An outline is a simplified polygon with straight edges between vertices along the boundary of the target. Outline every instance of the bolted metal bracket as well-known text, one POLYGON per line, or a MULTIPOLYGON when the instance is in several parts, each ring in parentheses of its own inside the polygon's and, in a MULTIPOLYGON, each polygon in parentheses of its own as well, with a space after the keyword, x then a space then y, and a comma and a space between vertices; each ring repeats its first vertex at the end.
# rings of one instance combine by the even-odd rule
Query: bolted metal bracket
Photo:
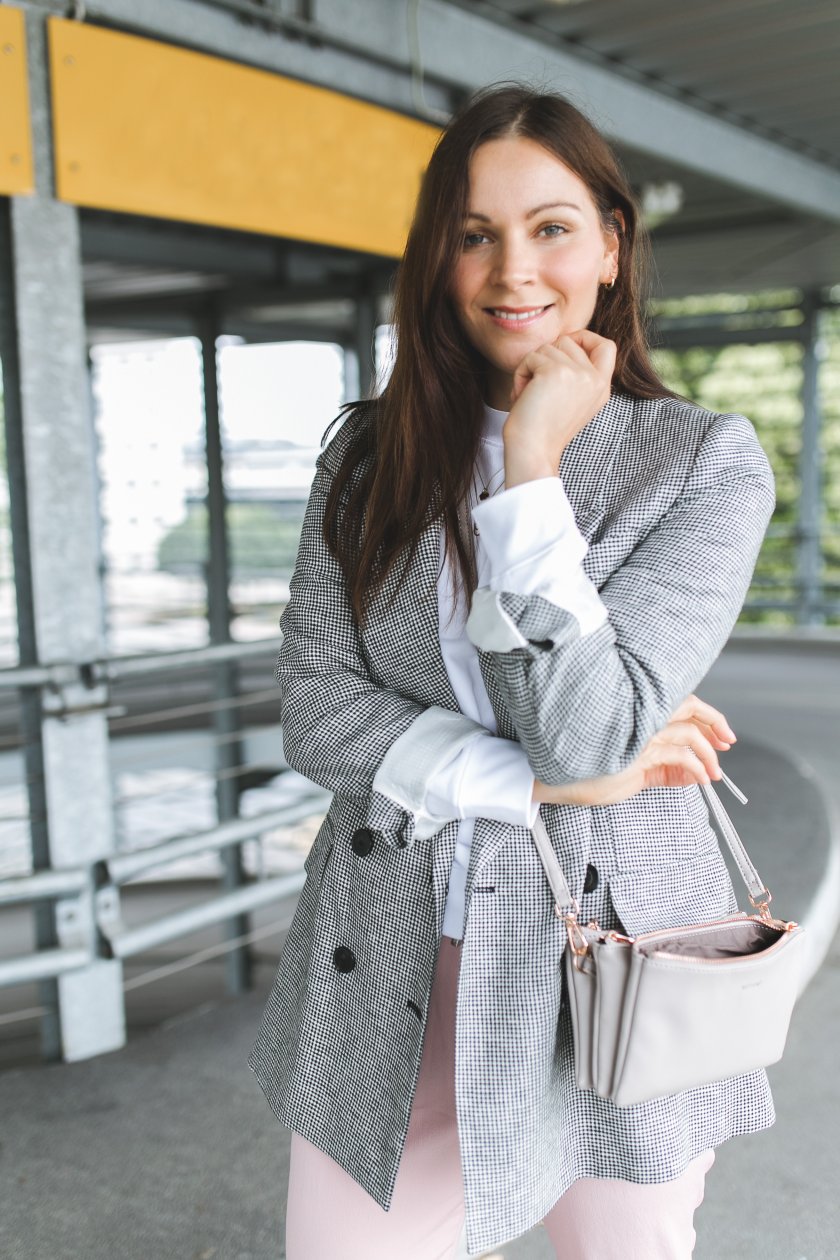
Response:
POLYGON ((40 697, 44 714, 62 719, 91 712, 99 712, 106 708, 108 701, 108 687, 95 664, 85 663, 77 665, 68 663, 50 667, 48 680, 42 685, 40 697))
POLYGON ((121 912, 121 903, 118 887, 111 882, 98 888, 94 895, 94 908, 97 936, 97 953, 102 957, 114 958, 113 942, 127 930, 121 912))

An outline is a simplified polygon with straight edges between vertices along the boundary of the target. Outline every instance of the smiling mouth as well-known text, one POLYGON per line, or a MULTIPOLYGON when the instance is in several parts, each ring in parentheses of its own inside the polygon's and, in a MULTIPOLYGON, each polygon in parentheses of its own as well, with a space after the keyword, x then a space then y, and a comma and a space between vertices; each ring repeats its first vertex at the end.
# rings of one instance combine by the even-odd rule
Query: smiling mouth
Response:
POLYGON ((503 307, 495 308, 485 308, 486 312, 495 320, 509 324, 525 324, 539 318, 552 304, 520 309, 503 307))

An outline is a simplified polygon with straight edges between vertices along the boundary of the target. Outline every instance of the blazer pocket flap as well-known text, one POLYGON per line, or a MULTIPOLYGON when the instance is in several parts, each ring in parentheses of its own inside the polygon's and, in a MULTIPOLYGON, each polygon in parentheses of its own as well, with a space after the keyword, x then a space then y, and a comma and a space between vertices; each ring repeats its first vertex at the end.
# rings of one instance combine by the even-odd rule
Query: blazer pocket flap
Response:
POLYGON ((718 849, 701 854, 689 861, 655 866, 611 875, 608 880, 611 900, 625 933, 632 936, 645 932, 734 915, 739 908, 727 867, 718 849))

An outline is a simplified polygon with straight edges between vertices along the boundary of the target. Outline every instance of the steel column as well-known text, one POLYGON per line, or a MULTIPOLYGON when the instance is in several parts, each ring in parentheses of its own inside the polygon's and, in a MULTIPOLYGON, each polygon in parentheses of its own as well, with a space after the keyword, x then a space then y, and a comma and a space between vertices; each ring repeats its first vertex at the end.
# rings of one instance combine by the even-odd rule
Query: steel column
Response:
MULTIPOLYGON (((113 853, 113 818, 104 689, 88 665, 104 655, 94 482, 95 448, 87 376, 78 219, 75 208, 54 201, 45 26, 43 15, 27 10, 31 110, 37 193, 12 199, 4 217, 2 281, 6 296, 3 347, 21 664, 71 664, 69 681, 24 691, 23 706, 34 870, 87 866, 113 853)), ((48 1009, 41 1028, 45 1058, 82 1059, 121 1046, 125 1040, 121 963, 109 957, 95 925, 96 894, 91 883, 80 896, 35 907, 37 949, 85 949, 91 960, 88 966, 43 982, 39 1000, 48 1009)))
POLYGON ((356 296, 356 327, 355 348, 357 359, 359 397, 367 398, 372 395, 376 381, 375 339, 378 303, 376 294, 371 287, 356 296))
POLYGON ((822 512, 821 407, 819 384, 819 367, 821 356, 819 294, 806 294, 803 302, 804 324, 804 341, 801 394, 803 414, 801 451, 799 464, 800 484, 797 561, 799 623, 803 625, 824 625, 821 541, 822 512))
MULTIPOLYGON (((211 644, 230 642, 230 560, 219 402, 217 341, 220 334, 218 311, 211 304, 200 324, 202 358, 208 488, 207 494, 209 545, 207 568, 208 613, 211 644)), ((239 787, 235 772, 245 761, 238 710, 228 702, 239 693, 238 666, 234 660, 220 662, 213 669, 215 699, 222 702, 212 715, 215 747, 217 816, 220 823, 237 818, 239 810, 239 787)), ((228 992, 239 993, 247 989, 252 981, 249 947, 241 946, 230 951, 225 960, 228 992)), ((234 844, 219 850, 223 868, 222 887, 232 892, 245 882, 241 845, 234 844)), ((247 913, 238 913, 223 922, 226 939, 243 936, 250 930, 247 913)))

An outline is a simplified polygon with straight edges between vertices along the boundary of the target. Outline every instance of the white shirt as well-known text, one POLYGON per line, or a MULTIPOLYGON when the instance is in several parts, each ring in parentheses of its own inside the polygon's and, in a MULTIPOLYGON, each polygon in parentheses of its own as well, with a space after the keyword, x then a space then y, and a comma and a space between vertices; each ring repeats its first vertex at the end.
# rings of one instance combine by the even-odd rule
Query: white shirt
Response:
MULTIPOLYGON (((494 713, 480 672, 477 648, 502 652, 528 643, 498 603, 495 593, 501 590, 540 595, 576 616, 583 635, 594 631, 607 619, 606 607, 580 565, 587 550, 559 477, 546 477, 504 490, 504 447, 501 429, 509 413, 485 406, 484 428, 477 460, 470 512, 479 533, 476 543, 478 585, 468 620, 462 588, 453 606, 451 555, 440 568, 438 580, 439 638, 445 668, 462 713, 477 725, 465 737, 462 720, 423 722, 425 744, 421 749, 413 726, 392 745, 372 784, 405 808, 416 807, 416 839, 429 838, 452 818, 460 820, 441 933, 459 940, 463 937, 466 879, 475 817, 483 817, 531 828, 540 806, 531 800, 535 778, 520 743, 498 737, 494 713), (489 484, 491 497, 479 503, 478 492, 489 484)), ((439 554, 443 556, 443 527, 441 523, 439 554)))

